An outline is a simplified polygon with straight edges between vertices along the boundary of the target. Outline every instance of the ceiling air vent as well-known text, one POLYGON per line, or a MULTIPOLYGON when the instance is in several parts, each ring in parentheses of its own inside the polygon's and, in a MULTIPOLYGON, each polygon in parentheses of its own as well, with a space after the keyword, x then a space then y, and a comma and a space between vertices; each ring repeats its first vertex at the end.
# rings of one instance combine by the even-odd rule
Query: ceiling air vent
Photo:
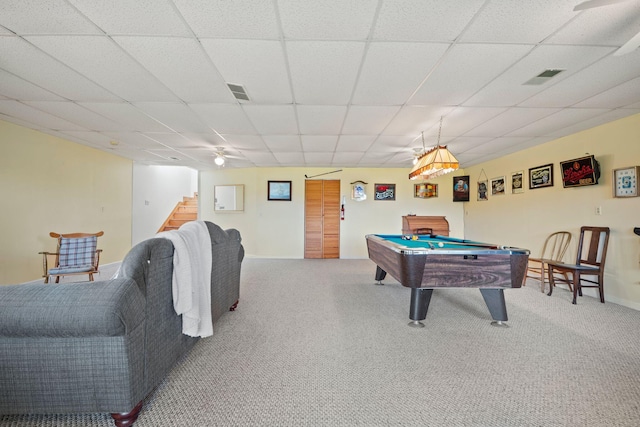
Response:
POLYGON ((243 86, 229 83, 227 83, 228 88, 229 88, 236 99, 241 100, 248 101, 250 100, 248 96, 244 87, 243 86))
POLYGON ((547 82, 552 78, 565 70, 559 69, 548 69, 534 77, 524 83, 526 85, 541 85, 547 82))

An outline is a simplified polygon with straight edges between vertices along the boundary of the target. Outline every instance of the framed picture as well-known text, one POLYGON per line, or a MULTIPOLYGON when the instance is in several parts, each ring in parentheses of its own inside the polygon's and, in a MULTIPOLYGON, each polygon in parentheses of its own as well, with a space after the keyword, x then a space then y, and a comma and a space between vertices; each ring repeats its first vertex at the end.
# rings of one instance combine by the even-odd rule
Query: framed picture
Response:
POLYGON ((487 180, 482 180, 484 181, 478 181, 478 196, 477 200, 480 201, 487 201, 488 199, 488 184, 487 180))
POLYGON ((374 189, 376 196, 376 200, 396 200, 396 184, 374 184, 374 189))
POLYGON ((566 161, 560 163, 562 174, 563 187, 566 188, 597 184, 600 174, 599 164, 595 159, 593 155, 583 157, 566 161))
POLYGON ((492 196, 500 195, 504 195, 505 193, 505 176, 500 176, 502 177, 498 177, 491 179, 491 192, 492 196))
POLYGON ((636 197, 639 195, 638 188, 638 178, 640 174, 640 166, 632 166, 630 167, 621 168, 613 170, 613 175, 614 197, 636 197))
POLYGON ((553 186, 553 164, 548 164, 546 165, 540 166, 529 169, 529 188, 533 189, 553 186))
POLYGON ((524 185, 523 187, 524 179, 524 171, 516 171, 518 172, 513 172, 511 175, 511 190, 512 194, 516 194, 523 193, 524 191, 524 185))
POLYGON ((469 178, 468 174, 467 176, 461 176, 453 177, 453 202, 465 201, 469 201, 469 178))
POLYGON ((291 201, 291 181, 268 181, 268 200, 273 201, 291 201))
POLYGON ((430 198, 438 196, 438 185, 430 183, 421 183, 419 184, 414 184, 414 198, 430 198))
POLYGON ((367 183, 363 181, 356 181, 351 183, 352 185, 352 197, 351 195, 352 200, 357 201, 362 201, 366 200, 367 196, 366 195, 366 187, 365 187, 367 183))

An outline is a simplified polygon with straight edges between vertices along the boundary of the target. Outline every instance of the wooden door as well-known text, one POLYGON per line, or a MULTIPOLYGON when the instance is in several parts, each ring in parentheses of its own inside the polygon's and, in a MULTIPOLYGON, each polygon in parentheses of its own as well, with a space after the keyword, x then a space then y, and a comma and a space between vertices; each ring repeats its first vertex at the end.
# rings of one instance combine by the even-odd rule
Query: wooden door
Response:
POLYGON ((340 180, 305 180, 305 245, 304 258, 339 258, 340 234, 340 180))

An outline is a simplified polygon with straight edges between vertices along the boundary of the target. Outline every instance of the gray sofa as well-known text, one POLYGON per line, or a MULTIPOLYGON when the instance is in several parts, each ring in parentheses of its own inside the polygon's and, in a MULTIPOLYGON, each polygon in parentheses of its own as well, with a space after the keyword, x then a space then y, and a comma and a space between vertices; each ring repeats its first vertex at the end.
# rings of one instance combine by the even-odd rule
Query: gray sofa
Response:
MULTIPOLYGON (((173 245, 169 239, 151 238, 133 247, 123 261, 117 278, 103 281, 61 284, 31 284, 0 286, 0 414, 74 413, 110 412, 117 426, 130 426, 137 419, 143 401, 164 378, 180 358, 199 340, 182 334, 181 317, 174 312, 172 297, 173 245)), ((244 254, 240 233, 236 229, 224 230, 214 224, 206 222, 212 240, 212 272, 211 276, 212 316, 215 323, 224 312, 235 309, 239 296, 240 269, 244 254)))

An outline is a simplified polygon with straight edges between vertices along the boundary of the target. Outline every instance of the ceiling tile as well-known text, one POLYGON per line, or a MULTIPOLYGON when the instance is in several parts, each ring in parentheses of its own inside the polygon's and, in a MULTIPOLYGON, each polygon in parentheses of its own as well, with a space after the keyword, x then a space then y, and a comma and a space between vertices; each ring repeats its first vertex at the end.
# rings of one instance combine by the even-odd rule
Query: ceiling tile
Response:
POLYGON ((172 0, 198 38, 208 38, 212 37, 223 38, 245 38, 249 39, 264 38, 276 39, 280 37, 273 0, 245 0, 223 1, 197 0, 172 0))
POLYGON ((121 128, 119 124, 84 107, 75 103, 68 101, 63 102, 55 101, 28 101, 26 104, 55 116, 63 118, 80 126, 85 129, 89 129, 95 131, 115 131, 121 128))
POLYGON ((403 105, 419 87, 422 82, 447 49, 447 44, 377 42, 369 45, 353 98, 353 104, 360 104, 403 105))
POLYGON ((325 106, 297 105, 297 111, 300 129, 300 134, 311 134, 338 135, 345 119, 347 108, 343 106, 325 106))
POLYGON ((364 50, 364 43, 348 42, 293 41, 285 43, 289 61, 295 101, 302 104, 313 104, 346 105, 351 97, 364 50))
POLYGON ((305 161, 306 165, 313 166, 332 166, 333 154, 332 152, 304 152, 305 161))
POLYGON ((256 134, 256 130, 240 106, 236 104, 194 104, 188 104, 199 116, 203 122, 216 131, 221 134, 229 133, 250 134, 256 134))
POLYGON ((374 135, 379 134, 399 111, 401 107, 393 106, 362 106, 352 105, 348 110, 343 127, 342 133, 349 135, 374 135))
POLYGON ((349 167, 356 167, 364 155, 364 151, 359 152, 336 152, 333 157, 332 162, 333 165, 349 167))
POLYGON ((503 113, 498 115, 481 125, 476 127, 465 134, 465 136, 482 136, 497 137, 506 135, 540 119, 559 111, 559 109, 546 109, 542 108, 538 109, 528 108, 514 108, 508 110, 503 113))
POLYGON ((96 36, 33 36, 26 39, 80 73, 90 77, 93 81, 125 100, 132 101, 142 100, 153 101, 177 101, 176 97, 153 76, 145 70, 108 37, 96 36))
POLYGON ((598 107, 603 108, 611 108, 611 109, 624 107, 637 102, 640 97, 640 78, 636 78, 585 100, 575 105, 574 107, 594 108, 598 107))
POLYGON ((302 135, 301 138, 302 147, 304 152, 334 152, 337 144, 337 135, 302 135))
POLYGON ((200 41, 205 50, 226 82, 241 85, 245 88, 252 103, 277 103, 287 104, 292 102, 292 97, 282 42, 276 41, 256 40, 204 39, 200 41))
POLYGON ((295 134, 299 133, 295 113, 294 107, 290 105, 253 105, 245 104, 241 106, 256 129, 259 133, 268 135, 291 134, 295 134))
POLYGON ((581 71, 566 78, 559 84, 551 86, 540 93, 524 101, 521 105, 535 107, 545 106, 556 107, 565 107, 574 105, 625 82, 637 77, 640 69, 640 55, 628 55, 620 56, 608 56, 581 71))
POLYGON ((120 124, 120 129, 124 131, 157 132, 166 132, 168 128, 141 111, 141 110, 128 103, 123 102, 115 103, 82 102, 78 104, 83 106, 88 109, 108 118, 120 124))
POLYGON ((62 101, 63 98, 23 79, 5 71, 0 69, 0 93, 3 97, 8 98, 33 101, 37 100, 50 101, 62 101))
POLYGON ((113 37, 113 39, 160 81, 184 102, 205 102, 234 103, 235 99, 218 72, 213 66, 198 42, 194 39, 159 37, 113 37), (175 63, 186 64, 182 67, 176 67, 175 63))
POLYGON ((518 43, 537 44, 548 37, 569 20, 575 16, 573 9, 577 0, 531 0, 526 2, 514 1, 486 2, 481 11, 462 35, 459 41, 463 42, 472 41, 477 42, 518 43))
POLYGON ((169 2, 163 2, 155 0, 111 0, 107 1, 83 0, 68 0, 86 16, 108 34, 166 35, 179 36, 190 36, 191 33, 169 2))
POLYGON ((513 106, 518 104, 553 85, 559 84, 565 79, 611 52, 611 48, 598 47, 538 46, 528 55, 517 63, 503 74, 463 104, 467 106, 485 105, 498 107, 503 106, 513 106), (544 71, 546 69, 559 69, 566 70, 552 78, 549 82, 541 85, 525 85, 527 81, 544 71))
POLYGON ((373 135, 340 135, 336 148, 336 152, 363 152, 367 150, 373 143, 377 136, 373 135))
POLYGON ((544 43, 563 44, 604 45, 622 45, 638 32, 640 24, 640 2, 632 1, 618 3, 577 12, 574 19, 556 33, 547 39, 544 43))
POLYGON ((433 0, 385 0, 382 4, 374 33, 374 39, 391 40, 430 41, 454 41, 468 24, 486 0, 445 1, 433 0))
POLYGON ((2 0, 2 12, 0 16, 0 24, 18 35, 31 34, 101 34, 100 30, 74 8, 65 0, 2 0))
POLYGON ((515 136, 538 137, 547 135, 566 127, 574 123, 584 121, 605 113, 609 110, 604 109, 582 108, 573 108, 569 109, 564 109, 548 116, 542 118, 531 124, 522 127, 510 133, 506 136, 515 136))
POLYGON ((426 131, 439 123, 440 117, 445 116, 451 111, 453 107, 434 106, 404 106, 388 125, 384 130, 383 135, 402 135, 415 137, 426 131))
POLYGON ((22 39, 15 37, 0 37, 0 50, 2 54, 1 68, 31 83, 60 96, 72 100, 87 100, 102 101, 119 100, 116 96, 80 74, 59 62, 22 39))
POLYGON ((304 158, 304 154, 300 151, 296 152, 276 152, 272 154, 278 162, 283 166, 294 165, 298 165, 304 163, 305 159, 304 158))
POLYGON ((263 138, 264 141, 269 150, 274 153, 297 152, 302 152, 302 147, 299 135, 265 135, 263 138))
POLYGON ((101 132, 110 139, 108 140, 118 142, 118 146, 125 146, 140 149, 151 149, 160 147, 160 143, 154 139, 150 138, 145 134, 137 132, 108 132, 101 132))
POLYGON ((408 103, 410 104, 445 105, 459 105, 467 100, 524 56, 531 50, 531 46, 523 45, 483 44, 459 44, 452 47, 446 54, 436 68, 408 103), (492 58, 488 62, 486 58, 492 58))
POLYGON ((306 39, 321 40, 325 39, 342 40, 365 40, 369 36, 379 0, 359 0, 353 1, 334 0, 312 1, 288 0, 278 0, 277 5, 285 39, 306 39))
POLYGON ((462 135, 468 132, 472 129, 484 123, 507 110, 503 107, 497 108, 486 107, 482 108, 462 107, 457 107, 447 114, 443 122, 443 129, 446 135, 462 135))
POLYGON ((70 130, 89 130, 79 125, 68 121, 61 118, 42 111, 22 103, 12 100, 0 100, 0 112, 9 116, 14 117, 23 121, 34 125, 38 127, 49 128, 59 131, 70 130))
POLYGON ((195 112, 186 105, 181 103, 144 102, 134 103, 134 105, 153 118, 175 132, 203 132, 211 131, 195 112))

